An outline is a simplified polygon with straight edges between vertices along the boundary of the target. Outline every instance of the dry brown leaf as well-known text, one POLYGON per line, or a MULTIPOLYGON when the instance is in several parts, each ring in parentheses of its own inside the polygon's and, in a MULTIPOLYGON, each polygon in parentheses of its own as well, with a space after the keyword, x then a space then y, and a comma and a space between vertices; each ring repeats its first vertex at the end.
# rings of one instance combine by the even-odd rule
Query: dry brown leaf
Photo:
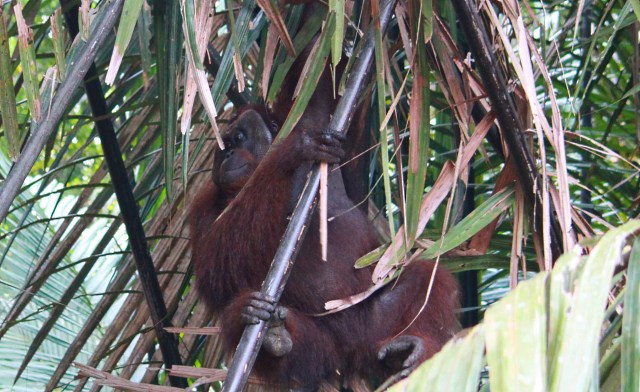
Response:
POLYGON ((244 92, 246 83, 245 82, 244 73, 242 63, 239 52, 235 52, 232 58, 234 67, 234 72, 237 82, 237 88, 239 92, 244 92))
POLYGON ((137 383, 121 377, 116 376, 106 372, 87 366, 77 363, 72 364, 79 369, 79 374, 82 376, 94 378, 96 384, 115 388, 126 391, 141 392, 184 392, 184 389, 175 387, 154 385, 142 383, 137 383))
POLYGON ((201 378, 206 377, 211 379, 215 378, 215 381, 223 381, 226 377, 227 371, 222 369, 204 368, 198 368, 189 366, 177 365, 172 367, 169 371, 172 375, 181 377, 190 378, 201 378))
MULTIPOLYGON (((196 36, 198 52, 200 59, 204 58, 206 52, 207 44, 211 35, 214 20, 213 15, 210 11, 212 4, 212 0, 203 0, 201 5, 196 9, 196 36)), ((196 82, 193 76, 193 71, 190 66, 187 70, 187 75, 185 83, 183 98, 183 108, 180 126, 181 133, 185 135, 191 126, 192 113, 197 91, 197 87, 196 82)))
POLYGON ((275 5, 275 4, 268 0, 257 0, 258 5, 262 8, 271 22, 272 25, 275 25, 275 28, 288 54, 292 57, 296 57, 296 52, 293 43, 289 34, 286 28, 282 15, 275 5))
POLYGON ((221 327, 168 327, 164 329, 171 333, 178 334, 182 333, 182 334, 205 335, 218 335, 221 331, 221 327))
POLYGON ((512 244, 510 262, 510 289, 512 290, 516 288, 518 281, 518 262, 523 258, 522 247, 524 240, 525 203, 523 191, 520 187, 515 187, 515 199, 513 215, 513 229, 512 244))
MULTIPOLYGON (((22 13, 22 5, 18 3, 14 6, 14 11, 18 32, 18 38, 21 49, 20 53, 26 53, 29 46, 33 46, 34 42, 34 37, 32 29, 28 25, 22 13)), ((32 117, 37 121, 39 121, 41 116, 41 102, 38 96, 32 96, 32 117)), ((33 89, 37 90, 37 84, 35 84, 33 89)), ((33 81, 32 83, 37 83, 37 81, 33 81)), ((29 93, 26 94, 29 98, 29 93)), ((25 73, 29 71, 24 70, 25 73)), ((35 76, 35 71, 33 73, 35 76)))
POLYGON ((276 51, 277 43, 277 33, 275 25, 271 24, 268 28, 263 60, 263 67, 261 79, 261 87, 262 97, 266 102, 267 94, 268 94, 271 71, 272 69, 276 51))
MULTIPOLYGON (((457 173, 452 163, 448 161, 444 166, 438 178, 431 189, 423 199, 420 211, 420 217, 416 231, 417 238, 424 230, 430 218, 452 188, 455 182, 455 177, 457 173)), ((382 281, 391 275, 397 266, 392 263, 394 256, 406 246, 404 243, 404 227, 401 227, 389 248, 381 258, 376 267, 372 276, 374 283, 382 281)), ((462 167, 466 166, 486 135, 492 124, 495 119, 493 112, 489 112, 478 125, 474 133, 467 144, 463 149, 458 164, 462 167)))

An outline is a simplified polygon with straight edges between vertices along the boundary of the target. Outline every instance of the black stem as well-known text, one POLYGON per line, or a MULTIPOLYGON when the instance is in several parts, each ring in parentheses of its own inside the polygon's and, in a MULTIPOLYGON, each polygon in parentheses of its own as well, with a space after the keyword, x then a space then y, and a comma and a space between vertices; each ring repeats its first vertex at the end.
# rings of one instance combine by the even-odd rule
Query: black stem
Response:
MULTIPOLYGON (((542 233, 542 179, 538 172, 535 160, 527 142, 524 129, 517 112, 515 104, 506 84, 504 76, 494 54, 494 50, 489 44, 486 32, 479 17, 477 9, 473 0, 454 0, 453 4, 460 21, 460 25, 469 42, 472 53, 477 62, 478 70, 483 81, 490 101, 499 123, 512 158, 515 162, 522 185, 526 201, 531 211, 534 211, 536 232, 542 233)), ((550 216, 551 225, 550 229, 552 258, 555 260, 562 252, 563 239, 558 222, 554 215, 553 207, 550 216)))
MULTIPOLYGON (((462 311, 460 315, 460 320, 463 328, 469 328, 478 324, 480 320, 480 312, 479 280, 479 274, 478 270, 463 271, 459 273, 458 278, 462 289, 461 302, 462 311)), ((475 172, 473 164, 469 164, 469 180, 466 189, 462 186, 460 191, 465 192, 462 207, 462 213, 460 216, 460 220, 468 216, 475 208, 475 172)))
MULTIPOLYGON (((591 2, 586 1, 584 5, 581 29, 581 35, 584 42, 588 41, 591 36, 592 25, 591 20, 591 2)), ((584 94, 585 98, 580 109, 581 125, 584 131, 589 131, 592 126, 592 106, 588 95, 584 94)), ((587 222, 591 224, 591 215, 586 212, 594 214, 595 210, 593 206, 591 191, 586 187, 582 187, 580 193, 580 198, 582 205, 585 210, 582 215, 587 222)), ((591 62, 587 56, 588 49, 585 45, 583 60, 589 64, 585 68, 585 74, 581 84, 585 92, 589 86, 592 74, 591 62)), ((592 171, 590 159, 591 154, 586 153, 582 155, 582 161, 586 164, 582 170, 583 183, 588 183, 588 178, 592 171)), ((636 72, 632 73, 635 77, 636 72)))
MULTIPOLYGON (((301 196, 291 218, 262 287, 261 292, 274 298, 278 301, 283 291, 301 242, 304 238, 310 216, 315 206, 320 177, 319 163, 314 164, 301 196)), ((375 45, 375 23, 372 23, 364 38, 363 46, 346 82, 345 92, 339 101, 329 124, 330 129, 346 133, 356 107, 359 94, 363 87, 372 61, 375 45)), ((238 392, 242 390, 247 380, 263 341, 266 322, 261 321, 257 324, 249 325, 245 328, 228 372, 222 391, 227 392, 238 392)), ((381 5, 380 18, 380 27, 383 33, 388 25, 396 0, 387 0, 381 5)))
MULTIPOLYGON (((165 328, 170 326, 170 319, 168 315, 162 292, 147 243, 144 228, 141 221, 138 208, 131 187, 113 125, 100 80, 94 63, 92 62, 84 78, 84 85, 86 93, 101 141, 104 155, 128 236, 131 248, 156 335, 164 361, 165 366, 168 370, 174 365, 180 365, 181 361, 176 339, 173 334, 168 333, 165 328)), ((78 19, 78 3, 63 14, 72 39, 79 33, 78 19)), ((171 385, 184 388, 188 386, 184 378, 170 377, 171 385)), ((60 0, 63 9, 68 6, 71 0, 60 0)))

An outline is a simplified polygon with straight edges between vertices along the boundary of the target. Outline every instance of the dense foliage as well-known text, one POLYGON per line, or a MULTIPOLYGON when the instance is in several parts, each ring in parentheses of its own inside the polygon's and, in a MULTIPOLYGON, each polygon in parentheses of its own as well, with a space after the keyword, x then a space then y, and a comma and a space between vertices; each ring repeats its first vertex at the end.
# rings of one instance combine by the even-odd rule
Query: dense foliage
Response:
MULTIPOLYGON (((503 76, 503 85, 491 85, 467 25, 459 23, 462 2, 400 0, 388 32, 377 36, 375 69, 361 103, 367 109, 356 120, 366 125, 370 136, 367 179, 369 212, 385 244, 376 255, 357 261, 361 264, 376 262, 379 282, 417 252, 460 274, 464 290, 472 294, 461 316, 468 326, 478 317, 484 321, 416 372, 404 387, 426 383, 439 390, 477 390, 479 383, 494 390, 614 390, 637 391, 640 384, 640 272, 640 245, 637 239, 640 204, 640 82, 639 1, 581 2, 501 1, 477 2, 477 17, 495 64, 490 71, 503 76), (494 92, 506 96, 521 128, 505 127, 503 104, 495 101, 494 92), (540 176, 531 174, 514 151, 521 147, 540 176)), ((135 0, 70 1, 22 0, 5 3, 0 10, 0 206, 0 276, 0 390, 90 390, 94 379, 75 379, 74 361, 138 382, 163 384, 167 380, 151 314, 144 293, 105 158, 107 144, 101 125, 114 128, 128 178, 116 183, 133 191, 171 324, 178 327, 210 327, 212 317, 199 306, 191 282, 186 208, 195 192, 207 179, 216 137, 213 128, 223 129, 236 102, 271 102, 290 66, 292 47, 298 52, 317 31, 332 38, 315 53, 299 88, 299 101, 314 90, 312 75, 317 68, 354 53, 378 1, 329 0, 330 11, 298 25, 303 5, 277 5, 272 1, 187 0, 171 2, 135 0), (81 88, 85 74, 101 84, 104 92, 81 88), (93 102, 105 102, 107 115, 97 115, 93 102), (114 29, 110 24, 110 15, 121 15, 114 29), (74 20, 79 21, 79 33, 72 39, 74 20)), ((201 368, 221 367, 216 338, 181 329, 178 347, 183 364, 201 368)), ((201 375, 220 377, 216 372, 190 374, 192 382, 201 375)))

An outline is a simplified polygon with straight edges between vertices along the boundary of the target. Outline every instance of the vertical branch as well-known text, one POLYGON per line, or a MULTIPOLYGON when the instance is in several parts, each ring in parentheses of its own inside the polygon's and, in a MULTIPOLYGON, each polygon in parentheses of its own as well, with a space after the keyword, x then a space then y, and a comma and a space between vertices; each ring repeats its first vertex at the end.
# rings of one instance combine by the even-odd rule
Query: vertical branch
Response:
MULTIPOLYGON (((478 16, 478 11, 473 0, 454 0, 453 4, 460 21, 461 27, 468 39, 472 53, 477 60, 478 70, 486 87, 487 93, 500 125, 505 135, 505 139, 518 170, 521 179, 527 205, 534 214, 535 219, 534 228, 542 234, 543 196, 541 189, 542 179, 538 172, 534 158, 525 138, 524 128, 518 116, 513 98, 509 94, 505 80, 488 40, 485 30, 478 16)), ((558 222, 551 211, 551 245, 551 250, 554 260, 562 253, 562 236, 558 222)))
MULTIPOLYGON (((124 164, 121 152, 105 99, 101 83, 94 63, 92 61, 84 80, 84 84, 87 96, 100 138, 105 158, 128 236, 133 256, 135 261, 145 297, 166 368, 170 368, 174 365, 180 365, 181 361, 175 337, 164 329, 170 326, 170 320, 146 240, 146 236, 124 164)), ((70 8, 64 15, 71 37, 77 35, 79 31, 78 20, 78 5, 70 8)), ((187 387, 184 379, 171 377, 171 383, 176 386, 187 387)), ((64 10, 70 0, 62 0, 61 5, 64 10)))
MULTIPOLYGON (((586 42, 591 36, 592 25, 591 18, 591 3, 589 2, 584 9, 581 22, 581 36, 586 42)), ((580 107, 580 115, 581 125, 583 129, 590 129, 592 125, 591 103, 589 99, 585 99, 580 107)), ((590 58, 588 55, 588 48, 586 47, 582 50, 584 51, 583 60, 589 64, 585 66, 585 74, 582 80, 582 88, 586 89, 591 78, 592 72, 592 68, 590 64, 590 58)), ((595 209, 587 207, 592 203, 591 191, 586 187, 582 187, 580 193, 580 199, 586 211, 593 213, 595 209)), ((591 170, 591 165, 586 165, 582 170, 582 177, 586 181, 591 170)), ((637 59, 638 47, 634 45, 634 59, 633 63, 636 68, 638 64, 637 59)), ((582 157, 584 163, 589 163, 590 154, 585 153, 582 157)), ((583 217, 587 222, 591 223, 591 215, 587 213, 583 213, 583 217)), ((638 94, 634 94, 634 100, 637 109, 638 94)), ((634 68, 633 79, 637 79, 637 73, 634 68)), ((636 29, 638 22, 633 23, 633 29, 636 29)), ((633 36, 637 41, 637 30, 633 36)), ((637 85, 637 80, 634 80, 633 85, 637 85)), ((636 125, 639 118, 635 117, 636 125)))

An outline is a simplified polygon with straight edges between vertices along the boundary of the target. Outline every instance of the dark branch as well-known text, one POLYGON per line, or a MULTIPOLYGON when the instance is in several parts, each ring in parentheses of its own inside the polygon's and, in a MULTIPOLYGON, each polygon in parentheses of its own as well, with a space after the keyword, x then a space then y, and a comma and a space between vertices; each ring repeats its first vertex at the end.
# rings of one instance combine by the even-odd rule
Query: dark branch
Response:
MULTIPOLYGON (((85 89, 99 135, 105 158, 129 239, 131 248, 143 289, 166 368, 182 364, 174 335, 166 332, 165 328, 170 326, 170 322, 162 292, 147 243, 146 237, 137 206, 131 187, 113 125, 100 80, 94 63, 92 62, 84 79, 85 89)), ((78 4, 67 9, 64 15, 72 39, 78 32, 78 4)), ((171 382, 173 386, 187 387, 186 381, 181 378, 172 377, 171 382)), ((61 7, 69 6, 70 0, 61 0, 61 7)))
MULTIPOLYGON (((542 205, 541 177, 538 172, 534 158, 526 140, 524 130, 517 113, 515 104, 510 94, 503 75, 490 45, 484 28, 478 16, 478 11, 473 0, 454 0, 453 4, 460 21, 460 25, 469 42, 472 53, 477 62, 478 70, 483 81, 494 111, 503 132, 507 145, 516 165, 519 176, 522 180, 525 197, 530 210, 535 212, 535 227, 537 232, 542 233, 542 205)), ((551 248, 554 261, 562 252, 562 237, 560 227, 552 209, 550 213, 551 227, 551 248)))

